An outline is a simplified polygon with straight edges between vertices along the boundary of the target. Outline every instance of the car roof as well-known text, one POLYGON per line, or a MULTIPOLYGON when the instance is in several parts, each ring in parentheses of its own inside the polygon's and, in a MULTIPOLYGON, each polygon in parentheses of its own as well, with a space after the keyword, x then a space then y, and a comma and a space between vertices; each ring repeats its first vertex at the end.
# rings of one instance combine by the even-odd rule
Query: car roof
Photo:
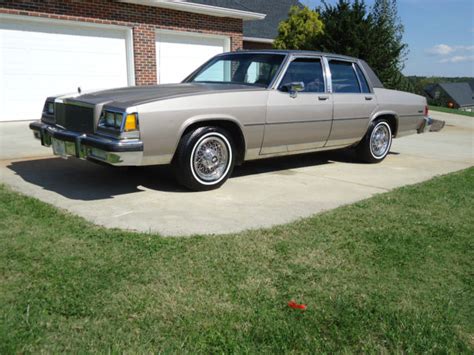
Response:
POLYGON ((242 50, 235 52, 229 52, 232 53, 256 53, 256 54, 260 53, 269 54, 292 55, 310 55, 327 56, 355 61, 359 60, 358 58, 337 54, 318 51, 302 50, 291 50, 271 49, 266 50, 242 50))

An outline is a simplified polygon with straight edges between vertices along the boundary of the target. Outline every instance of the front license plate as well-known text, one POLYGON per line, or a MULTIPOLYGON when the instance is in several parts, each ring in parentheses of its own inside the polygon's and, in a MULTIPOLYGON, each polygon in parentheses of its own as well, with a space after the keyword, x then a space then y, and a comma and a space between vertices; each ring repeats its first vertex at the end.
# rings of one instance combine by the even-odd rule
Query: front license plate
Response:
POLYGON ((64 141, 61 141, 53 138, 52 141, 53 153, 56 155, 63 157, 67 157, 65 143, 64 141))

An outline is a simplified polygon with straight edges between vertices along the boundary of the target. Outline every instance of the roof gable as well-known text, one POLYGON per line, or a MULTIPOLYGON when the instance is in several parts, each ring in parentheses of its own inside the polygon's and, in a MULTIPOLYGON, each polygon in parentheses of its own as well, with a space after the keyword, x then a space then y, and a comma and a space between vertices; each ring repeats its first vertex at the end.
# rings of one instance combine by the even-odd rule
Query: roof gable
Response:
POLYGON ((470 85, 466 82, 462 82, 460 83, 440 83, 439 85, 446 93, 448 95, 460 106, 473 106, 474 104, 473 91, 470 85))

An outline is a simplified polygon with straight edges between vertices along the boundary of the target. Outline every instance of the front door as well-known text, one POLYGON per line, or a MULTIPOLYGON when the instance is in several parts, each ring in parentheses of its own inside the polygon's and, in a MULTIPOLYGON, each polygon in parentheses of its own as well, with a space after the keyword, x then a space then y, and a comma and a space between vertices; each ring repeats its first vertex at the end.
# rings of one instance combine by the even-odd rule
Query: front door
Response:
POLYGON ((334 107, 333 125, 330 136, 326 146, 346 146, 360 141, 366 133, 370 118, 377 106, 376 97, 371 91, 365 78, 357 63, 335 59, 329 59, 329 69, 330 67, 334 107))
POLYGON ((277 90, 271 91, 269 95, 265 131, 261 154, 270 154, 309 150, 324 146, 330 133, 333 107, 332 97, 327 92, 322 68, 321 58, 315 57, 298 57, 292 60, 277 90), (303 83, 305 88, 301 91, 296 93, 288 92, 289 83, 303 83))

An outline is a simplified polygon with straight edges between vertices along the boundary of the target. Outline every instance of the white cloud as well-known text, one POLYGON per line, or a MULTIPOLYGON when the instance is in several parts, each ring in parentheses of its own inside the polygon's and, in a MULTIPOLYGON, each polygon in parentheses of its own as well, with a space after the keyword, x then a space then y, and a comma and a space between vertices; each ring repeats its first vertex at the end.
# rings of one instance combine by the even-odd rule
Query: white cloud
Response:
POLYGON ((440 63, 456 63, 467 62, 471 61, 474 62, 474 55, 472 56, 455 56, 447 58, 440 60, 440 63))
POLYGON ((455 51, 456 50, 452 47, 448 45, 444 44, 438 44, 440 45, 436 45, 427 51, 431 54, 442 55, 448 55, 455 51))
POLYGON ((436 45, 431 48, 427 50, 427 53, 436 55, 441 56, 447 56, 453 54, 457 54, 457 57, 461 57, 460 53, 473 52, 474 52, 474 46, 472 45, 456 45, 438 44, 440 45, 436 45))

